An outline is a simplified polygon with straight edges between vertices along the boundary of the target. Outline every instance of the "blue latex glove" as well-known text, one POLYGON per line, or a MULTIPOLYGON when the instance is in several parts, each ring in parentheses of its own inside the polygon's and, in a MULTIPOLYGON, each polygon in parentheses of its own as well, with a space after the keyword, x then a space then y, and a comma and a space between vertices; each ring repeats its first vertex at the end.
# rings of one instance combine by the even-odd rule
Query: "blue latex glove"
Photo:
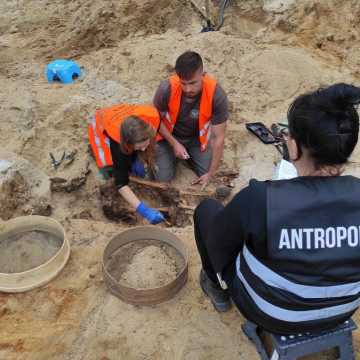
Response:
POLYGON ((152 224, 157 224, 161 222, 165 221, 165 219, 161 212, 158 211, 154 209, 147 207, 142 201, 138 206, 136 210, 136 212, 140 214, 142 216, 148 221, 152 224))
POLYGON ((131 173, 136 176, 143 178, 145 177, 145 168, 143 163, 137 158, 132 162, 131 169, 131 173))

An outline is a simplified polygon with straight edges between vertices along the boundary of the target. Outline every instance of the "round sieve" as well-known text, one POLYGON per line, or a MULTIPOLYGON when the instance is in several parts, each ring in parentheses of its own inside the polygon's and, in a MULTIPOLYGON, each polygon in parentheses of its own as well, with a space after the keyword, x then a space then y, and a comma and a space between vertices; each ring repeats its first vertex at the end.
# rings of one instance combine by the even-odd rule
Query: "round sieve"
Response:
POLYGON ((183 287, 187 280, 188 272, 188 257, 186 248, 176 235, 165 229, 153 226, 142 226, 126 230, 112 238, 105 248, 103 256, 102 269, 103 267, 104 279, 106 284, 111 293, 128 303, 135 305, 154 305, 170 299, 183 287), (108 270, 108 264, 112 255, 120 248, 124 245, 144 239, 156 240, 171 246, 177 251, 184 261, 183 266, 178 272, 176 278, 161 286, 153 288, 139 289, 124 285, 118 282, 111 274, 108 270))
POLYGON ((0 272, 0 291, 5 292, 22 292, 30 290, 45 284, 51 280, 62 270, 69 258, 70 252, 70 246, 64 230, 60 223, 51 218, 42 216, 32 215, 12 219, 0 224, 0 241, 4 241, 9 237, 22 233, 32 231, 41 231, 49 233, 61 239, 63 243, 56 253, 45 262, 35 267, 25 271, 8 273, 0 272))

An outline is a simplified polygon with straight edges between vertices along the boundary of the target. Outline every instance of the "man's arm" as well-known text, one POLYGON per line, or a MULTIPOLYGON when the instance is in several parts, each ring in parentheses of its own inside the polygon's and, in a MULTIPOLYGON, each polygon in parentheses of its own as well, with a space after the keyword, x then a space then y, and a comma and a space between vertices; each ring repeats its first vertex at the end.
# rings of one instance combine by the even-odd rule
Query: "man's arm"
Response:
POLYGON ((168 110, 168 103, 170 95, 170 84, 168 80, 161 82, 154 96, 153 101, 154 106, 158 109, 161 117, 161 124, 159 129, 159 133, 172 147, 176 157, 183 159, 188 159, 189 155, 186 150, 184 146, 179 143, 172 135, 163 123, 162 119, 166 114, 168 110))
POLYGON ((160 126, 159 131, 160 135, 172 146, 175 144, 176 140, 172 135, 165 125, 164 124, 162 120, 160 126))
POLYGON ((211 177, 214 175, 218 168, 223 155, 224 146, 226 129, 226 122, 223 123, 218 125, 213 125, 211 129, 213 138, 211 142, 213 150, 212 158, 210 166, 208 173, 209 173, 211 177))
POLYGON ((198 183, 202 184, 202 189, 204 189, 211 179, 217 170, 220 164, 223 154, 225 136, 226 126, 226 122, 229 116, 228 105, 228 101, 227 96, 225 92, 219 84, 217 84, 214 96, 213 107, 213 115, 211 119, 211 126, 212 136, 211 143, 213 150, 212 158, 208 172, 196 180, 194 183, 198 183))
POLYGON ((220 164, 223 154, 225 137, 226 129, 226 122, 216 125, 212 125, 211 129, 212 133, 211 146, 212 144, 212 158, 208 172, 201 176, 192 183, 194 184, 198 183, 202 185, 201 189, 203 190, 208 184, 216 172, 220 164))
POLYGON ((165 115, 169 109, 168 105, 170 94, 170 84, 168 80, 166 80, 161 82, 155 93, 153 101, 154 106, 158 109, 161 117, 161 122, 159 130, 159 134, 170 144, 174 151, 175 156, 180 159, 185 159, 183 160, 189 159, 189 155, 184 146, 179 143, 171 134, 170 132, 164 124, 162 120, 165 115))
POLYGON ((160 127, 159 132, 160 134, 172 147, 176 157, 184 160, 189 159, 189 155, 185 147, 178 141, 175 138, 169 131, 166 127, 162 121, 160 127))

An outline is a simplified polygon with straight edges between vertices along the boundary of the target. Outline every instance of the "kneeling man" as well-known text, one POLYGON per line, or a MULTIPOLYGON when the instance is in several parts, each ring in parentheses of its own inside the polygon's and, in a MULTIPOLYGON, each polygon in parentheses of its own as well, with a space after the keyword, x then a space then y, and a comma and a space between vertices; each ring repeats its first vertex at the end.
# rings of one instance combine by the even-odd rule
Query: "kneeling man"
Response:
POLYGON ((203 64, 200 54, 188 50, 176 59, 175 74, 168 79, 162 82, 157 90, 153 101, 154 105, 159 111, 161 115, 161 122, 156 154, 156 160, 157 170, 155 176, 158 181, 170 182, 175 176, 177 159, 187 160, 190 164, 198 177, 192 184, 199 183, 204 188, 208 184, 218 168, 223 154, 226 124, 228 117, 228 103, 226 94, 219 84, 203 70, 203 64))

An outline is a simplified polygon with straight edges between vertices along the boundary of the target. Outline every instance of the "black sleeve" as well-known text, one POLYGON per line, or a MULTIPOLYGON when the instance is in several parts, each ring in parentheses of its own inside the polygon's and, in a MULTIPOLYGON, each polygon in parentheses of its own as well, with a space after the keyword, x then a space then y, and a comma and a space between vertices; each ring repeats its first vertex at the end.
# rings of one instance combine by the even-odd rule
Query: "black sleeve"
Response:
POLYGON ((122 152, 118 143, 114 141, 110 138, 110 147, 113 164, 113 175, 115 184, 119 189, 124 186, 128 185, 129 181, 129 174, 131 170, 131 166, 133 158, 133 155, 127 155, 122 152))
POLYGON ((249 186, 241 190, 216 216, 209 231, 209 236, 213 238, 208 242, 211 259, 212 264, 216 272, 221 272, 230 262, 235 260, 238 254, 241 250, 245 241, 250 248, 255 248, 257 255, 260 250, 260 257, 266 250, 266 184, 255 180, 251 180, 249 186))

